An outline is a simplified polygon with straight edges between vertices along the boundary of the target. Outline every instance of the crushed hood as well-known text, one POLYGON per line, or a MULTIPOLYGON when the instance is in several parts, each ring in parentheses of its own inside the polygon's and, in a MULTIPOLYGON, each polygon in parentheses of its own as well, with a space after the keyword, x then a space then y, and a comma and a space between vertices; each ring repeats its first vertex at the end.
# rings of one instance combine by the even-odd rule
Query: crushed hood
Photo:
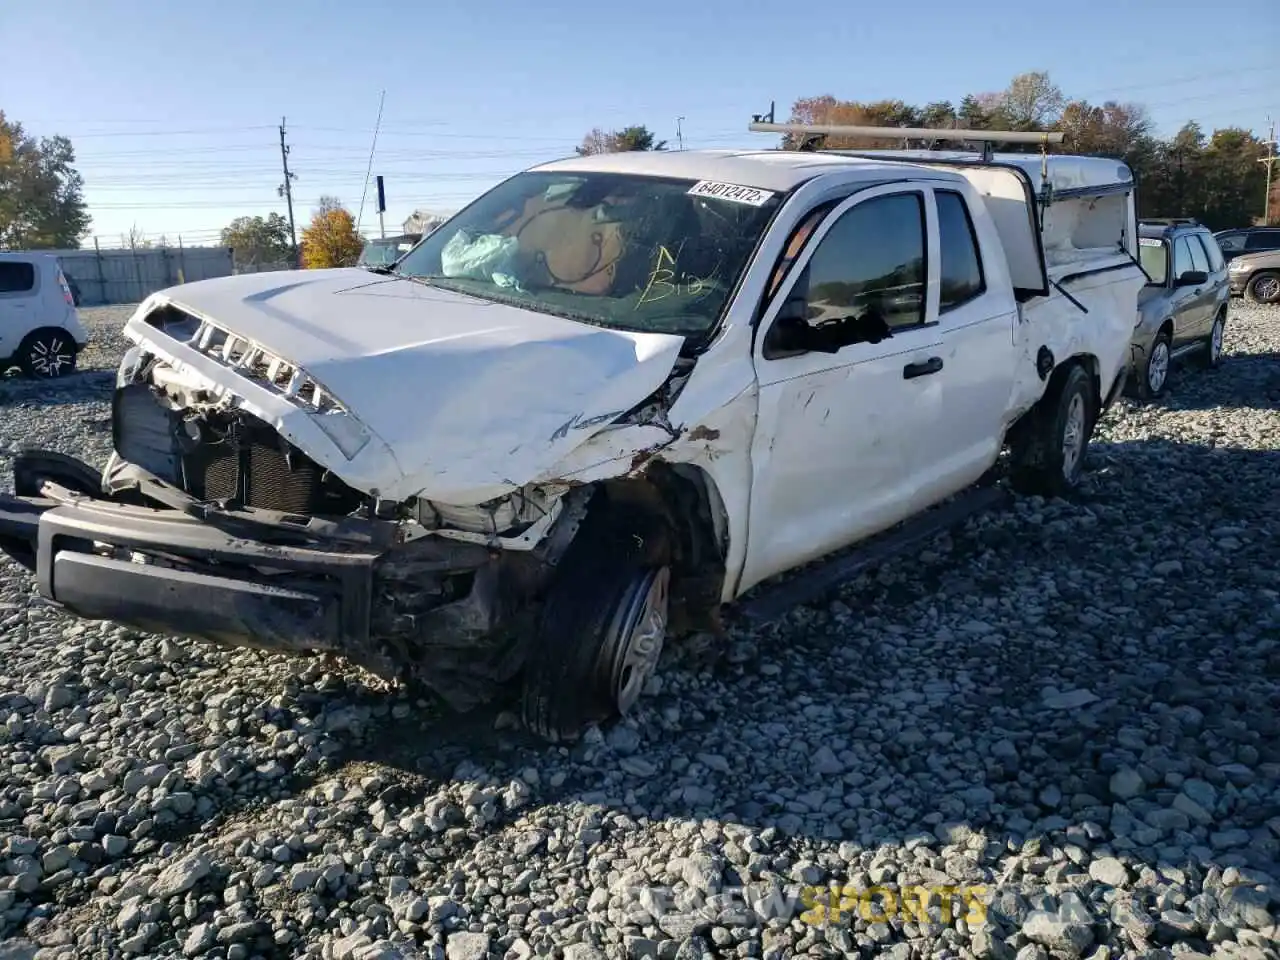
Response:
POLYGON ((676 335, 617 331, 355 269, 250 274, 188 284, 164 291, 161 298, 248 339, 303 369, 381 440, 348 461, 335 450, 305 451, 352 485, 396 499, 417 495, 447 503, 468 504, 491 498, 538 477, 583 442, 658 388, 669 377, 684 339, 676 335))

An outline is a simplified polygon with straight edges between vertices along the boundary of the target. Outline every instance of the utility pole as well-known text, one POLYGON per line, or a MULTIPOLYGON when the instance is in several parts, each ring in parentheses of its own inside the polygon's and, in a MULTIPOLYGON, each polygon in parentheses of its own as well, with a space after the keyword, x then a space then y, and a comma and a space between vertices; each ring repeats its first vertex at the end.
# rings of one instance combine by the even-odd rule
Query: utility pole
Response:
POLYGON ((279 128, 283 173, 284 180, 277 192, 286 198, 288 211, 293 259, 294 268, 299 268, 299 261, 297 240, 292 199, 291 181, 297 177, 289 171, 287 159, 290 148, 285 143, 286 128, 284 116, 279 128))
POLYGON ((683 151, 682 121, 685 117, 681 116, 676 118, 677 127, 677 131, 678 150, 683 151))
POLYGON ((1276 152, 1277 141, 1274 121, 1268 115, 1269 133, 1269 138, 1267 142, 1268 154, 1266 158, 1259 161, 1266 164, 1266 189, 1264 197, 1264 207, 1263 226, 1270 226, 1271 193, 1273 170, 1274 165, 1277 159, 1276 152))

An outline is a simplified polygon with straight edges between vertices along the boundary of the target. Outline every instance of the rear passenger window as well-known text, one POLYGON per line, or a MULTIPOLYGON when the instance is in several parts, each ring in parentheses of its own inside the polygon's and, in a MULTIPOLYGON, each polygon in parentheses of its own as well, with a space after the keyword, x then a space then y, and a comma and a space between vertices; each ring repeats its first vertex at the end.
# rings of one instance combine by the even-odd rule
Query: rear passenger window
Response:
POLYGON ((1211 235, 1205 234, 1197 234, 1198 237, 1207 255, 1210 267, 1210 272, 1216 272, 1222 269, 1225 264, 1225 259, 1222 254, 1215 239, 1211 235))
POLYGON ((940 312, 962 305, 985 291, 985 284, 975 231, 963 197, 953 191, 935 191, 939 224, 940 260, 940 312))
POLYGON ((35 273, 33 264, 14 261, 0 261, 0 294, 13 293, 20 293, 30 291, 35 287, 35 273))
POLYGON ((1265 250, 1271 250, 1280 248, 1280 233, 1260 233, 1249 234, 1245 245, 1245 249, 1250 251, 1265 250))
POLYGON ((1174 248, 1174 278, 1180 278, 1185 272, 1195 269, 1193 262, 1190 245, 1187 238, 1183 236, 1175 241, 1174 248))
POLYGON ((1193 235, 1187 238, 1193 265, 1192 269, 1207 273, 1211 272, 1208 260, 1202 245, 1198 242, 1198 238, 1193 235))

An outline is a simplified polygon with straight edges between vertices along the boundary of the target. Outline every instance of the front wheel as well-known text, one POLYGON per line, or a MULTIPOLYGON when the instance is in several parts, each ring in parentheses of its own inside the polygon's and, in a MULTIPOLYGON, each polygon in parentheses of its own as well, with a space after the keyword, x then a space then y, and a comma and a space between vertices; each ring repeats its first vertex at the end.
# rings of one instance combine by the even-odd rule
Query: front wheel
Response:
POLYGON ((1254 303, 1273 304, 1280 302, 1280 273, 1270 272, 1262 272, 1255 275, 1249 282, 1246 288, 1246 298, 1254 303))
POLYGON ((1158 398, 1163 394, 1167 385, 1171 365, 1172 351, 1172 341, 1171 336, 1167 330, 1158 333, 1147 353, 1147 361, 1139 374, 1138 393, 1141 398, 1149 400, 1158 398))
POLYGON ((1083 366, 1073 363, 1021 427, 1013 448, 1011 483, 1018 492, 1053 497, 1066 495, 1078 485, 1097 414, 1098 406, 1092 379, 1083 366))
POLYGON ((609 511, 588 519, 562 559, 542 611, 524 678, 522 713, 526 727, 550 742, 576 739, 586 724, 629 713, 657 666, 669 623, 670 537, 664 525, 655 518, 617 515, 609 511))
POLYGON ((54 379, 74 372, 77 364, 78 349, 74 340, 65 330, 55 329, 36 330, 24 340, 19 349, 18 360, 23 373, 29 377, 41 379, 54 379))

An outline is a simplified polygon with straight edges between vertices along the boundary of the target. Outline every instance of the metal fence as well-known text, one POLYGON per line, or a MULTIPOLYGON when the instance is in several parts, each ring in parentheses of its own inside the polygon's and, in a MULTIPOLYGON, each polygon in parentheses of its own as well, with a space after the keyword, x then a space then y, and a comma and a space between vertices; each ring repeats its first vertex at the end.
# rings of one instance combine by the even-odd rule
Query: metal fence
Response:
POLYGON ((78 287, 81 305, 136 303, 157 290, 182 283, 230 275, 234 272, 234 259, 231 247, 158 247, 111 249, 95 248, 44 251, 58 255, 65 275, 78 287))
POLYGON ((257 261, 245 262, 236 261, 233 272, 240 274, 283 271, 295 269, 293 264, 287 261, 275 262, 261 262, 257 261))

